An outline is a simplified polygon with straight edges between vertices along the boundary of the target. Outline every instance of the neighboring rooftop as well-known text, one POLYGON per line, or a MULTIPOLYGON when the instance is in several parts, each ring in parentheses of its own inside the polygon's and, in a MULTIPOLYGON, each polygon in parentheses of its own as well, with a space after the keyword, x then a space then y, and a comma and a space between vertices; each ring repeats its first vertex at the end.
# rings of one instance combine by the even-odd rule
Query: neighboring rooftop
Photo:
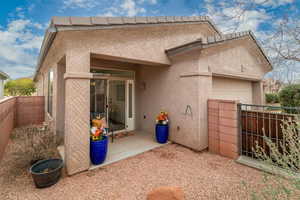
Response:
POLYGON ((4 80, 9 79, 9 75, 4 72, 0 70, 0 79, 4 80))

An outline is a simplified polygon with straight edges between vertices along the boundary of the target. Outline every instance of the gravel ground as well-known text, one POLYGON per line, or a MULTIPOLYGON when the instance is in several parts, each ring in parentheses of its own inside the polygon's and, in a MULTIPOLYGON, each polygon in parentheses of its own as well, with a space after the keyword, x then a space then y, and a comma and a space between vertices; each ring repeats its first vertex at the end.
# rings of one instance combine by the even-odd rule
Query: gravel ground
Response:
POLYGON ((257 188, 258 184, 256 182, 261 180, 261 172, 238 164, 231 160, 223 157, 205 152, 198 153, 178 145, 174 144, 170 144, 122 161, 94 170, 78 174, 71 177, 64 176, 56 185, 46 189, 36 189, 33 184, 31 177, 26 170, 17 170, 16 162, 12 162, 10 154, 15 150, 10 142, 5 158, 0 164, 0 199, 20 199, 24 200, 47 199, 67 200, 70 199, 74 200, 81 199, 87 200, 102 199, 108 200, 112 199, 125 200, 146 199, 146 194, 154 188, 160 186, 177 186, 182 187, 187 199, 248 199, 249 193, 242 183, 244 181, 251 185, 252 188, 257 188))

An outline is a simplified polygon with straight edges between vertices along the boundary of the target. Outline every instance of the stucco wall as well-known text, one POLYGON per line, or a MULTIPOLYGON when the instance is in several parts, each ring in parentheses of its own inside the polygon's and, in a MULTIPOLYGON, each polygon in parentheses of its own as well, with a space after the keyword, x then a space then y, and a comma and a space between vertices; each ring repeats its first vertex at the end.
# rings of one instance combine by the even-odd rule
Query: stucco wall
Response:
POLYGON ((206 132, 200 132, 201 127, 200 122, 201 116, 200 112, 201 90, 203 77, 199 76, 188 76, 184 77, 185 74, 193 74, 199 70, 198 59, 200 53, 197 52, 192 53, 173 60, 173 65, 170 67, 161 68, 145 67, 138 69, 137 78, 137 120, 138 128, 153 133, 155 126, 155 118, 160 111, 168 111, 170 118, 170 136, 171 140, 197 150, 201 150, 207 147, 207 140, 205 137, 206 132), (185 112, 188 105, 192 108, 186 114, 185 112))
POLYGON ((165 53, 165 50, 198 39, 212 34, 206 24, 185 24, 187 25, 178 24, 176 25, 165 25, 148 27, 120 28, 101 30, 77 31, 68 31, 62 32, 65 36, 65 41, 68 49, 80 48, 83 51, 88 51, 97 54, 104 55, 108 55, 130 59, 163 64, 171 64, 165 53))
POLYGON ((38 96, 44 96, 45 98, 45 120, 49 122, 54 130, 56 129, 56 114, 57 100, 56 102, 57 95, 57 91, 58 89, 56 85, 57 81, 57 66, 59 61, 63 58, 66 53, 65 42, 64 34, 58 33, 50 48, 50 49, 46 57, 38 74, 36 79, 37 93, 38 96), (53 110, 53 117, 50 117, 48 113, 47 114, 48 96, 48 73, 50 69, 53 69, 54 74, 53 87, 53 106, 52 104, 53 110))
POLYGON ((238 39, 240 40, 235 40, 221 44, 213 45, 210 47, 203 49, 201 52, 200 64, 202 69, 207 69, 213 73, 218 74, 243 78, 258 80, 262 79, 266 72, 269 70, 262 56, 254 45, 254 42, 247 39, 238 39))

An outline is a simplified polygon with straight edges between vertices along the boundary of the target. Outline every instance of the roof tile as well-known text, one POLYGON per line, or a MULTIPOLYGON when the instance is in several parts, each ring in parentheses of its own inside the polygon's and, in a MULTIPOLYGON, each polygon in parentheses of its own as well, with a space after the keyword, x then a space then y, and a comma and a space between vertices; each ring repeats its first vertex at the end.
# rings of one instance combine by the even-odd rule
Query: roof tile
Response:
POLYGON ((51 23, 57 25, 72 25, 70 21, 70 17, 65 17, 56 16, 52 17, 51 23))
POLYGON ((92 25, 91 18, 89 17, 70 17, 70 21, 72 25, 92 25))
POLYGON ((136 19, 132 17, 123 17, 123 20, 124 24, 136 24, 136 19))
POLYGON ((173 16, 167 16, 166 19, 167 22, 174 22, 175 20, 173 16))
POLYGON ((166 17, 165 16, 161 16, 157 18, 159 23, 163 23, 167 22, 166 19, 166 17))
POLYGON ((187 16, 183 16, 182 19, 182 21, 188 22, 186 21, 192 21, 189 19, 191 18, 187 16))
POLYGON ((157 17, 150 16, 149 18, 148 16, 148 23, 157 23, 158 21, 157 17))
POLYGON ((147 23, 148 22, 147 17, 136 17, 136 23, 140 23, 138 24, 143 23, 147 23))
POLYGON ((175 16, 174 19, 175 21, 180 22, 182 21, 182 17, 180 16, 175 16))
POLYGON ((123 24, 123 18, 121 17, 108 17, 107 19, 109 24, 123 24))
POLYGON ((105 17, 93 17, 91 18, 92 24, 97 25, 107 25, 108 23, 107 18, 105 17))

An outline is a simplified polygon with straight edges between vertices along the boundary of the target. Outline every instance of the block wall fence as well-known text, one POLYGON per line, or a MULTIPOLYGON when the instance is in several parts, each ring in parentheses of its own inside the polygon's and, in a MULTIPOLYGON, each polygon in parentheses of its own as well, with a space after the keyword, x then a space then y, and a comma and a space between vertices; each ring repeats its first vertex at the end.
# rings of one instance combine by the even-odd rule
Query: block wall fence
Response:
POLYGON ((7 98, 3 100, 0 100, 0 162, 4 154, 4 152, 9 140, 9 137, 14 128, 29 125, 36 124, 40 124, 44 122, 44 96, 32 96, 24 97, 19 97, 13 97, 7 98))
POLYGON ((238 149, 239 136, 238 115, 237 106, 238 102, 236 101, 223 100, 213 99, 208 99, 208 123, 209 147, 209 151, 232 159, 237 159, 239 155, 239 147, 238 149))

